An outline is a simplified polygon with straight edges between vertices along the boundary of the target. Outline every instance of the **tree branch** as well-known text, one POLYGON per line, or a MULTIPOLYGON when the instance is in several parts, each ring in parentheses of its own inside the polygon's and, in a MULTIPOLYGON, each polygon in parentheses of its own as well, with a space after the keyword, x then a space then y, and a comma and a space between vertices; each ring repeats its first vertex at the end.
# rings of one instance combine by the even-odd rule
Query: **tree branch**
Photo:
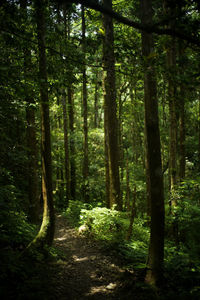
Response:
POLYGON ((155 33, 161 35, 167 35, 174 36, 181 39, 186 41, 199 47, 200 45, 200 40, 199 38, 179 31, 175 29, 164 28, 160 28, 155 25, 143 25, 130 19, 123 16, 109 8, 98 3, 98 1, 94 0, 67 0, 68 2, 72 2, 78 4, 82 4, 89 8, 93 9, 102 13, 108 15, 116 20, 121 23, 127 25, 136 29, 150 33, 155 33))

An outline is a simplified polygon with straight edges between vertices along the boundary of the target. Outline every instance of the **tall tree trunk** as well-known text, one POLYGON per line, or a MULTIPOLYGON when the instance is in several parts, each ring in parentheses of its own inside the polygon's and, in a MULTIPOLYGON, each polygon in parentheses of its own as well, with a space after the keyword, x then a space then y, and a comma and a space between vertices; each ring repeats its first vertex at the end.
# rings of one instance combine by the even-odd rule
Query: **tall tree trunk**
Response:
MULTIPOLYGON (((176 95, 176 88, 174 84, 174 79, 172 73, 169 75, 168 90, 169 106, 170 128, 170 132, 169 159, 170 181, 170 190, 173 191, 176 185, 177 181, 177 164, 176 160, 177 148, 177 128, 176 107, 175 99, 176 95)), ((170 73, 175 68, 176 64, 175 47, 175 43, 174 38, 172 38, 170 48, 168 52, 167 59, 168 57, 168 66, 170 73)), ((172 206, 175 205, 174 200, 172 200, 172 206)))
POLYGON ((198 119, 199 117, 198 122, 198 159, 199 167, 198 169, 200 173, 200 91, 198 91, 198 119))
MULTIPOLYGON (((83 197, 85 202, 89 202, 89 185, 88 181, 89 171, 88 149, 88 123, 87 119, 88 117, 87 98, 87 87, 86 68, 84 64, 82 73, 83 75, 83 88, 82 92, 83 100, 83 120, 84 126, 83 124, 84 130, 84 139, 83 148, 84 152, 83 167, 83 197)), ((82 7, 81 11, 82 19, 82 47, 84 58, 84 62, 85 60, 85 51, 86 53, 85 44, 85 29, 86 31, 85 24, 85 10, 83 4, 82 7)))
MULTIPOLYGON (((38 154, 36 134, 35 113, 35 106, 36 104, 34 100, 32 95, 32 91, 30 91, 28 84, 25 90, 26 112, 27 129, 26 130, 27 146, 28 168, 28 188, 29 206, 29 210, 28 214, 31 222, 36 223, 39 221, 39 213, 40 209, 39 200, 38 177, 38 154)), ((24 53, 24 70, 25 82, 28 83, 28 77, 31 72, 32 65, 31 56, 31 52, 29 48, 24 47, 23 51, 24 53)), ((21 8, 23 9, 24 17, 27 18, 27 0, 21 0, 20 3, 21 8)))
POLYGON ((69 155, 69 151, 68 134, 68 126, 67 113, 66 100, 66 96, 65 91, 63 91, 62 98, 63 117, 64 137, 64 141, 65 159, 65 172, 66 190, 66 194, 65 192, 66 198, 66 206, 68 206, 70 197, 70 170, 69 155))
MULTIPOLYGON (((175 80, 174 76, 176 67, 176 42, 175 37, 169 37, 169 43, 167 46, 168 49, 167 54, 168 79, 168 91, 169 113, 169 168, 169 189, 172 195, 176 185, 177 181, 177 156, 176 158, 177 152, 177 124, 178 126, 177 117, 176 92, 177 92, 176 87, 175 80)), ((169 16, 173 13, 170 4, 167 0, 163 0, 165 13, 169 16)), ((172 206, 176 205, 176 199, 172 196, 170 201, 170 205, 172 206)), ((175 25, 174 20, 170 20, 169 25, 170 29, 173 29, 175 25)), ((173 9, 177 9, 176 4, 173 9)))
POLYGON ((73 91, 71 86, 68 86, 68 90, 67 88, 68 94, 68 102, 69 120, 70 138, 69 142, 70 150, 70 173, 71 171, 70 178, 71 180, 70 183, 71 197, 74 201, 76 197, 76 173, 75 154, 75 150, 74 131, 74 110, 73 95, 73 91))
MULTIPOLYGON (((67 90, 68 105, 69 125, 69 134, 70 132, 69 139, 70 159, 70 191, 71 199, 75 200, 76 196, 76 172, 75 155, 75 151, 74 130, 74 111, 73 90, 73 85, 71 81, 71 80, 68 81, 67 90)), ((67 38, 69 42, 70 40, 71 26, 71 14, 70 12, 66 13, 66 8, 65 6, 63 11, 64 19, 65 35, 67 38)), ((69 71, 72 75, 73 70, 70 67, 69 71)))
MULTIPOLYGON (((57 154, 57 158, 58 164, 56 167, 56 193, 59 199, 59 203, 63 205, 64 193, 64 180, 63 171, 61 150, 59 144, 56 146, 57 154)), ((57 130, 59 130, 61 132, 63 131, 61 119, 60 112, 56 113, 55 118, 57 117, 58 122, 56 122, 57 130)), ((60 102, 58 90, 57 92, 57 106, 60 107, 60 102)))
MULTIPOLYGON (((164 206, 163 183, 161 160, 161 151, 158 113, 157 94, 157 86, 154 62, 152 55, 154 47, 152 34, 144 32, 142 32, 142 51, 146 61, 144 76, 144 89, 145 111, 146 142, 147 150, 147 158, 149 166, 149 174, 150 182, 149 180, 150 188, 149 186, 151 205, 151 214, 150 237, 150 242, 148 258, 148 269, 146 275, 146 281, 151 284, 155 285, 159 285, 163 278, 164 243, 164 206)), ((141 0, 142 23, 145 25, 152 23, 152 7, 151 0, 141 0)))
POLYGON ((28 183, 29 207, 29 214, 31 222, 36 223, 38 223, 39 219, 40 205, 39 201, 38 170, 38 155, 37 142, 36 135, 35 112, 35 108, 31 105, 35 105, 35 101, 30 97, 26 97, 27 106, 26 109, 27 132, 27 140, 28 168, 28 183))
MULTIPOLYGON (((185 176, 185 166, 186 162, 185 153, 185 89, 183 83, 180 83, 180 109, 179 107, 180 115, 180 123, 179 127, 180 133, 180 142, 179 161, 179 177, 180 181, 184 180, 185 176)), ((182 64, 180 63, 183 61, 184 55, 184 50, 183 45, 181 41, 179 41, 179 68, 181 68, 180 71, 181 71, 182 64)))
POLYGON ((108 115, 107 108, 104 104, 104 142, 105 160, 105 181, 106 179, 105 186, 105 190, 106 194, 105 198, 106 202, 106 206, 107 208, 111 208, 110 193, 110 176, 109 165, 108 148, 108 115))
POLYGON ((38 38, 39 54, 39 69, 40 91, 41 120, 41 127, 42 131, 41 142, 42 172, 42 185, 43 207, 43 218, 40 230, 36 237, 32 243, 40 247, 44 247, 44 244, 51 245, 53 241, 54 233, 54 227, 55 221, 53 201, 52 192, 52 176, 51 149, 50 128, 49 109, 48 88, 47 77, 46 64, 45 41, 45 23, 44 10, 46 5, 44 0, 35 0, 36 11, 37 29, 38 38))
MULTIPOLYGON (((123 131, 122 108, 123 104, 122 100, 122 96, 123 90, 119 92, 119 96, 118 97, 119 101, 118 118, 118 134, 119 152, 119 158, 120 176, 120 182, 123 182, 124 172, 124 156, 123 139, 123 131)), ((123 192, 121 188, 120 193, 120 198, 123 204, 123 192)))
POLYGON ((98 92, 99 85, 98 82, 98 71, 96 71, 95 86, 94 104, 94 128, 98 128, 98 95, 99 97, 98 92))
POLYGON ((126 196, 125 209, 128 211, 130 211, 130 180, 129 169, 129 165, 128 154, 127 152, 126 167, 126 196))
MULTIPOLYGON (((114 44, 113 25, 112 18, 106 15, 103 15, 103 26, 105 34, 103 42, 103 65, 104 75, 103 79, 104 97, 104 105, 107 112, 107 124, 108 146, 108 154, 110 186, 110 204, 111 208, 115 203, 117 209, 120 210, 122 209, 122 203, 120 195, 120 190, 119 167, 119 148, 118 141, 117 108, 116 99, 115 76, 115 69, 114 48, 114 44)), ((112 0, 103 0, 103 5, 107 6, 108 8, 112 8, 112 0)))

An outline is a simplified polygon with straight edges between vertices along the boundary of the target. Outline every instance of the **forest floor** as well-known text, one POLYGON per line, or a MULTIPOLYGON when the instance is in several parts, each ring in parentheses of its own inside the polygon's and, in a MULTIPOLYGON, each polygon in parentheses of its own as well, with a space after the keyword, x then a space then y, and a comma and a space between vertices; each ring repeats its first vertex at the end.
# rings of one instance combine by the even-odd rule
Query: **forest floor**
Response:
POLYGON ((62 259, 49 263, 51 264, 50 268, 54 276, 54 292, 51 299, 68 300, 95 299, 133 299, 138 300, 140 299, 147 300, 155 299, 155 293, 143 284, 138 284, 138 274, 134 274, 134 270, 128 270, 123 267, 123 262, 117 255, 102 248, 101 243, 79 234, 76 229, 72 228, 67 222, 66 218, 60 215, 57 215, 55 237, 53 246, 61 253, 62 259))

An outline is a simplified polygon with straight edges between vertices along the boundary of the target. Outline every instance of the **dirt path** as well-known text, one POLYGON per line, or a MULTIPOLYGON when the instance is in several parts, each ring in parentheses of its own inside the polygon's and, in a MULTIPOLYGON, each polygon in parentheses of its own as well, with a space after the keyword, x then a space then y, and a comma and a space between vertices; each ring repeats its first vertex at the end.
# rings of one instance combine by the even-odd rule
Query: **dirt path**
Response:
POLYGON ((54 244, 55 247, 63 252, 64 256, 62 260, 56 262, 55 276, 58 283, 56 287, 56 291, 57 299, 64 300, 99 299, 134 299, 119 291, 123 289, 122 278, 126 277, 126 272, 119 265, 118 261, 115 257, 111 257, 104 254, 98 245, 92 241, 79 235, 75 229, 69 227, 65 218, 58 214, 56 222, 56 230, 54 244))

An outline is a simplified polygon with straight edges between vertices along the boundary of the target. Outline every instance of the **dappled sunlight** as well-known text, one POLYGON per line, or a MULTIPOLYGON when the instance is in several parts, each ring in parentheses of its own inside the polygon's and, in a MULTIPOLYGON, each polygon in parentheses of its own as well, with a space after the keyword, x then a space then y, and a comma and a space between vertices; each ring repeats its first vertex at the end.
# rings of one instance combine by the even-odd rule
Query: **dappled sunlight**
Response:
POLYGON ((78 257, 75 255, 72 256, 72 257, 75 262, 84 262, 89 260, 89 258, 87 257, 78 257))
POLYGON ((109 294, 117 287, 117 283, 110 283, 106 286, 107 285, 95 286, 91 287, 90 291, 89 292, 84 295, 86 296, 90 296, 94 295, 98 293, 105 294, 105 296, 109 294))

